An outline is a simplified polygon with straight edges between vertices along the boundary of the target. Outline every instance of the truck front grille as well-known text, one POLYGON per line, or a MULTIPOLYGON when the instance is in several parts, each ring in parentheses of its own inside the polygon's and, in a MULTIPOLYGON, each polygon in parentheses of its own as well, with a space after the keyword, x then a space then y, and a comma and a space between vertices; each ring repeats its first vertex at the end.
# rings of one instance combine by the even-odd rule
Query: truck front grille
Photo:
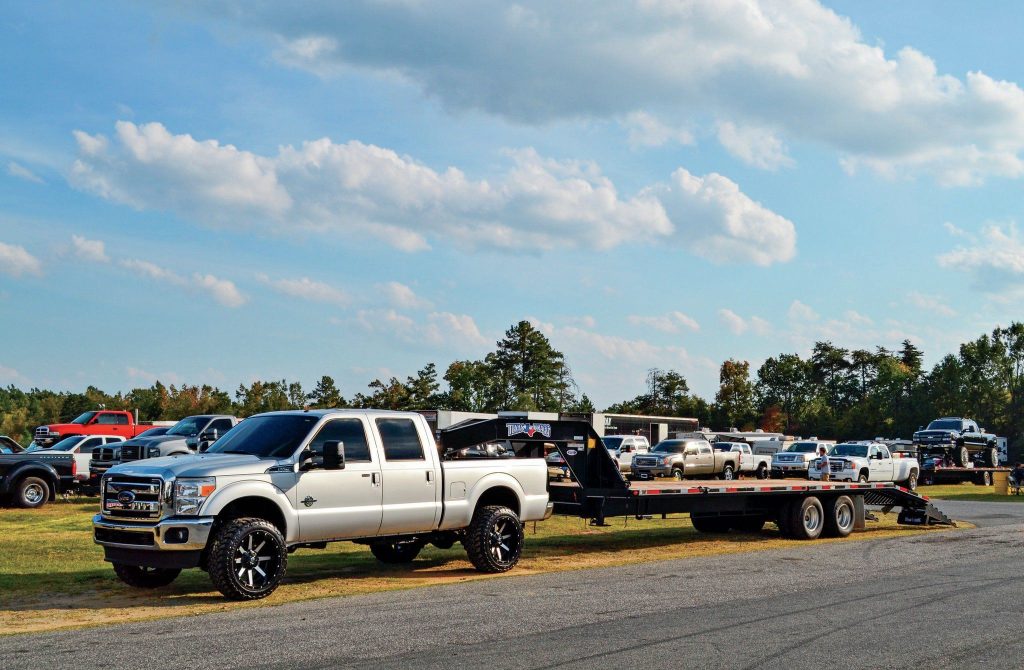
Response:
POLYGON ((132 477, 121 475, 111 475, 104 480, 102 504, 102 514, 111 517, 130 519, 158 519, 161 515, 161 503, 163 482, 160 478, 132 477))
POLYGON ((641 467, 654 467, 659 465, 660 459, 654 457, 650 458, 646 457, 639 457, 635 459, 636 466, 641 467))
POLYGON ((115 460, 115 451, 113 448, 105 447, 100 447, 93 450, 92 457, 95 460, 99 462, 109 462, 115 460))
POLYGON ((125 445, 121 447, 121 461, 127 461, 138 460, 144 457, 144 449, 139 445, 125 445))

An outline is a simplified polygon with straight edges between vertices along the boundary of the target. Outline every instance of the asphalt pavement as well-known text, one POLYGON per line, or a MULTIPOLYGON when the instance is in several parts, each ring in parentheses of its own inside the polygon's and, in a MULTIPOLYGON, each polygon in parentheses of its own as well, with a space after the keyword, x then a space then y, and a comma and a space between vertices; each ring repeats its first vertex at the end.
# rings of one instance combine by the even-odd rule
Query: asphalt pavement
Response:
POLYGON ((979 529, 863 541, 800 544, 785 549, 531 576, 517 576, 445 586, 230 611, 218 614, 71 631, 0 638, 0 665, 4 668, 236 668, 586 668, 882 668, 1022 668, 1024 660, 1024 505, 1005 503, 938 503, 951 516, 976 522, 979 529))

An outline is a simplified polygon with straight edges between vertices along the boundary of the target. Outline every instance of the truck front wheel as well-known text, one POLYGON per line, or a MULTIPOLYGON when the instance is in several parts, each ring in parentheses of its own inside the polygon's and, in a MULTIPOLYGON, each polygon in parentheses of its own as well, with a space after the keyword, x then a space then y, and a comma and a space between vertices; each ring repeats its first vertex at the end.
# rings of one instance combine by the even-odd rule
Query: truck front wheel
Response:
POLYGON ((499 573, 508 571, 518 563, 524 543, 524 533, 522 524, 517 516, 511 509, 501 506, 486 506, 476 511, 463 541, 470 561, 478 571, 486 573, 499 573))
POLYGON ((397 542, 375 542, 370 545, 371 551, 376 558, 383 563, 388 564, 402 564, 411 562, 417 557, 423 547, 422 543, 416 540, 411 541, 397 542))
POLYGON ((50 494, 50 488, 46 481, 37 477, 27 476, 20 480, 14 489, 13 500, 18 507, 29 509, 41 507, 49 500, 50 494))
POLYGON ((966 467, 970 461, 969 451, 966 446, 960 445, 953 449, 953 456, 955 464, 960 467, 966 467))
POLYGON ((208 561, 209 573, 214 586, 226 597, 233 600, 256 600, 270 595, 278 586, 285 573, 287 564, 287 548, 281 532, 270 522, 257 518, 240 518, 223 523, 215 533, 208 561))
POLYGON ((113 563, 113 568, 116 575, 121 581, 132 587, 149 589, 162 587, 170 584, 177 578, 181 571, 180 569, 168 569, 154 568, 118 563, 113 563))
POLYGON ((992 447, 987 450, 986 455, 986 465, 989 467, 999 467, 999 453, 998 448, 992 447))

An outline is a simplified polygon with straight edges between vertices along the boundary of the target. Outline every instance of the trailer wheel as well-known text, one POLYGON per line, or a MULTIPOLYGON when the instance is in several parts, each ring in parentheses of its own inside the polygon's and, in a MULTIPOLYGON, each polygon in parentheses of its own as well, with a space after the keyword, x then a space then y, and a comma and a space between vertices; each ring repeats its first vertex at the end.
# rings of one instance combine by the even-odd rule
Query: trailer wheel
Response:
POLYGON ((150 568, 113 562, 113 568, 116 575, 121 581, 132 587, 149 589, 162 587, 170 584, 177 578, 181 571, 180 569, 172 569, 150 568))
POLYGON ((287 564, 287 548, 281 532, 270 522, 257 518, 240 518, 223 523, 213 536, 208 565, 210 578, 216 588, 226 597, 232 600, 256 600, 270 595, 277 587, 285 573, 287 564))
POLYGON ((690 514, 691 522, 695 530, 702 533, 724 533, 729 531, 731 519, 713 515, 690 514))
POLYGON ((673 468, 671 475, 674 480, 681 481, 684 479, 684 474, 682 470, 678 468, 673 468))
POLYGON ((847 537, 852 531, 854 526, 855 510, 852 499, 847 496, 840 496, 825 503, 825 511, 823 535, 829 537, 847 537))
POLYGON ((734 468, 732 464, 726 463, 723 469, 722 476, 722 480, 730 481, 734 479, 734 468))
POLYGON ((463 540, 470 561, 479 572, 494 573, 506 572, 515 566, 520 558, 524 542, 524 533, 522 524, 516 514, 509 508, 502 506, 487 506, 477 510, 463 540))
POLYGON ((798 502, 794 502, 792 506, 790 529, 794 539, 805 540, 817 539, 823 531, 825 518, 824 509, 819 499, 814 496, 809 496, 798 502))
POLYGON ((397 542, 375 542, 370 544, 370 548, 373 555, 381 562, 387 564, 403 564, 412 562, 418 555, 423 548, 423 544, 417 540, 397 542))
POLYGON ((30 509, 41 507, 49 500, 50 494, 50 488, 46 481, 38 477, 26 476, 18 482, 15 488, 13 499, 16 505, 21 508, 30 509))
POLYGON ((987 450, 986 455, 986 463, 988 467, 999 467, 999 453, 997 448, 992 447, 987 450))
POLYGON ((953 451, 953 457, 956 464, 961 467, 966 467, 970 461, 969 451, 965 445, 958 445, 953 451))
POLYGON ((985 486, 989 486, 992 484, 991 473, 987 471, 978 474, 975 484, 985 486))

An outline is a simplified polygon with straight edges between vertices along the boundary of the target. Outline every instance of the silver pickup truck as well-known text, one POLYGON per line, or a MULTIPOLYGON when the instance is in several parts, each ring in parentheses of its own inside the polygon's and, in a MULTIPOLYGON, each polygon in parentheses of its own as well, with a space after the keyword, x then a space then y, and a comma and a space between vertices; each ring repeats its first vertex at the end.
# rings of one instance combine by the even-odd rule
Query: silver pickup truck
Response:
POLYGON ((345 540, 368 544, 373 554, 384 563, 411 562, 428 542, 445 549, 461 541, 473 565, 482 572, 504 572, 517 565, 524 542, 523 522, 550 516, 545 462, 540 458, 441 460, 427 421, 419 413, 364 410, 316 410, 267 413, 248 418, 201 454, 149 459, 115 466, 101 478, 101 513, 93 517, 94 537, 119 578, 130 585, 149 589, 171 583, 184 568, 199 567, 207 571, 215 587, 228 598, 245 601, 265 597, 275 590, 285 573, 288 552, 297 548, 324 548, 327 542, 345 540))

